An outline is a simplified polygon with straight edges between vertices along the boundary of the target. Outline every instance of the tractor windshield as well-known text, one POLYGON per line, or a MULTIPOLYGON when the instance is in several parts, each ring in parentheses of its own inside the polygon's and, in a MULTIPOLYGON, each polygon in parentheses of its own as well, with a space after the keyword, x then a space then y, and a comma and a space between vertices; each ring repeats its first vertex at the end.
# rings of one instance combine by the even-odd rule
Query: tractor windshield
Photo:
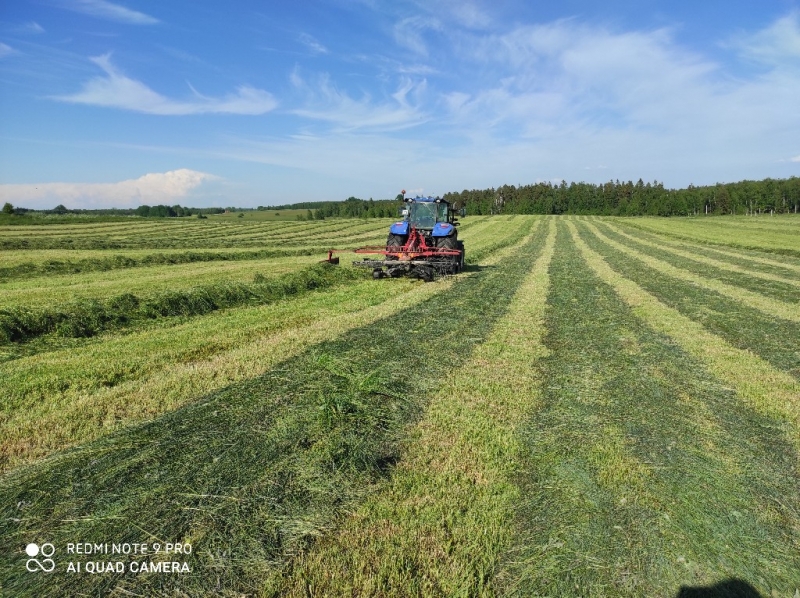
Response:
POLYGON ((409 215, 409 222, 414 226, 418 228, 433 228, 436 222, 447 221, 447 203, 423 202, 416 202, 411 204, 409 215))

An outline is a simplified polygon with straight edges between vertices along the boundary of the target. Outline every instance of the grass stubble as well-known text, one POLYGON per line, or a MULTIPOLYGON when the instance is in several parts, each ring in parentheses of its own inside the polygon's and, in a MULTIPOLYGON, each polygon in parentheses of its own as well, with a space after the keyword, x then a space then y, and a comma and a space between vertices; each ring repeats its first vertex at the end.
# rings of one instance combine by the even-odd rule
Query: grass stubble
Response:
POLYGON ((292 562, 289 576, 273 591, 275 595, 322 596, 417 596, 494 595, 494 574, 503 555, 512 543, 514 504, 520 499, 518 487, 512 482, 520 451, 517 427, 536 406, 539 380, 532 365, 542 355, 543 311, 548 291, 548 266, 553 255, 555 232, 552 219, 539 236, 537 257, 505 313, 464 364, 442 381, 442 389, 432 396, 421 420, 410 427, 402 444, 401 459, 390 478, 353 513, 336 532, 318 542, 292 562))
POLYGON ((777 379, 792 388, 793 378, 774 372, 760 376, 756 386, 744 384, 742 375, 732 379, 725 355, 742 355, 691 321, 661 304, 606 266, 573 231, 561 228, 553 262, 545 344, 551 353, 542 360, 542 408, 523 431, 528 458, 518 478, 524 502, 518 514, 518 546, 501 578, 512 580, 504 590, 511 595, 673 596, 681 586, 711 584, 730 577, 742 579, 768 594, 791 596, 800 585, 800 522, 796 411, 787 402, 797 395, 774 396, 764 385, 777 379))
MULTIPOLYGON (((195 545, 196 551, 189 557, 194 573, 180 577, 158 576, 138 578, 70 576, 31 577, 9 566, 0 571, 3 589, 18 595, 106 593, 111 591, 213 593, 236 595, 262 590, 286 559, 297 553, 305 543, 329 530, 337 516, 363 498, 396 462, 402 430, 420 415, 437 384, 471 352, 461 341, 464 326, 480 340, 503 314, 530 261, 530 241, 512 251, 513 240, 506 240, 509 257, 502 267, 487 265, 453 281, 445 300, 438 294, 387 317, 312 346, 258 376, 231 385, 144 424, 128 427, 4 476, 0 490, 3 511, 0 534, 10 546, 46 538, 60 546, 78 537, 85 541, 138 541, 170 538, 195 545), (425 367, 409 368, 407 361, 386 357, 415 346, 415 360, 425 367)), ((536 219, 529 219, 517 232, 523 239, 536 219)), ((501 249, 486 247, 487 255, 501 249)))
POLYGON ((223 310, 160 329, 122 335, 116 329, 90 340, 73 362, 46 353, 18 360, 25 372, 7 382, 17 401, 4 425, 21 443, 39 433, 57 440, 15 456, 20 464, 76 442, 87 443, 9 472, 0 480, 0 537, 20 549, 29 541, 180 541, 193 543, 192 574, 181 576, 56 576, 44 581, 9 565, 0 567, 0 589, 16 595, 299 595, 389 595, 674 596, 680 586, 708 584, 736 576, 768 595, 791 596, 800 588, 799 409, 798 375, 787 342, 798 336, 795 321, 755 304, 750 291, 690 272, 700 260, 665 262, 652 257, 617 230, 605 236, 596 226, 559 221, 555 238, 541 219, 515 218, 499 240, 485 221, 475 223, 468 245, 469 262, 482 264, 464 275, 430 285, 359 282, 303 293, 267 305, 223 310), (81 381, 80 363, 117 344, 108 368, 81 381), (209 351, 202 344, 202 321, 212 322, 209 351), (178 365, 155 372, 162 356, 178 365), (386 357, 406 354, 414 347, 414 360, 386 357), (254 330, 233 334, 233 329, 249 323, 254 330), (772 341, 773 328, 790 340, 772 341), (735 329, 751 317, 755 328, 735 329))

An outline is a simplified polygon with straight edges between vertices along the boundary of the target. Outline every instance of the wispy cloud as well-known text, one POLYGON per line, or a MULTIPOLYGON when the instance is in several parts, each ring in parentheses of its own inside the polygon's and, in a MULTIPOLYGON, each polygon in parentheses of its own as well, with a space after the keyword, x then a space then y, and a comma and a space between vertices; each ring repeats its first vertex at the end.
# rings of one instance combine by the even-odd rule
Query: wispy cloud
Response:
POLYGON ((131 207, 143 204, 172 204, 184 198, 193 190, 205 183, 220 178, 207 173, 186 169, 179 169, 162 173, 148 173, 136 179, 131 179, 113 183, 72 183, 6 184, 0 185, 0 201, 8 201, 15 205, 30 207, 46 208, 61 204, 71 208, 104 207, 131 207))
POLYGON ((800 155, 793 157, 790 160, 791 162, 800 163, 800 155))
POLYGON ((440 22, 437 18, 428 16, 413 16, 401 20, 396 23, 394 27, 394 34, 395 40, 398 44, 411 50, 415 53, 422 56, 427 56, 429 52, 425 36, 427 30, 438 32, 442 32, 442 26, 440 22))
POLYGON ((751 35, 739 36, 728 45, 737 47, 745 57, 764 63, 772 65, 792 65, 797 66, 800 59, 800 12, 795 11, 776 21, 768 27, 751 35))
POLYGON ((143 25, 159 24, 159 20, 147 14, 127 8, 121 5, 110 2, 106 0, 66 0, 60 4, 64 8, 99 18, 111 21, 129 24, 143 25))
POLYGON ((13 48, 4 43, 0 42, 0 58, 10 55, 16 52, 13 48))
POLYGON ((319 54, 325 54, 329 53, 329 49, 322 44, 312 36, 306 33, 302 33, 297 40, 308 48, 314 53, 319 54))
POLYGON ((105 72, 105 76, 94 78, 85 83, 83 89, 79 93, 52 98, 60 101, 121 109, 151 114, 166 115, 182 115, 212 113, 221 113, 251 115, 263 114, 274 109, 278 103, 269 92, 248 86, 239 86, 235 94, 229 94, 221 98, 206 97, 198 93, 192 88, 195 97, 190 101, 175 100, 163 96, 139 81, 127 77, 112 65, 109 54, 90 59, 105 72))
MULTIPOLYGON (((431 188, 458 188, 534 180, 633 178, 658 179, 674 186, 764 176, 781 157, 796 155, 796 134, 800 126, 800 113, 791 109, 800 95, 800 79, 778 68, 749 77, 731 77, 725 65, 680 43, 671 29, 621 31, 569 19, 542 24, 513 26, 501 32, 478 33, 455 30, 448 38, 455 57, 450 70, 466 83, 459 86, 431 75, 430 89, 415 95, 411 81, 403 80, 396 98, 376 99, 366 94, 359 100, 341 91, 329 77, 312 86, 294 73, 294 84, 311 90, 305 106, 294 111, 296 115, 336 123, 332 132, 320 132, 316 138, 271 143, 240 154, 242 158, 299 168, 323 169, 329 177, 341 172, 358 181, 409 180, 431 188), (380 134, 426 121, 435 135, 425 134, 425 143, 408 143, 404 136, 380 134)), ((431 44, 431 62, 443 63, 431 44)))
POLYGON ((391 96, 391 101, 374 102, 369 94, 364 94, 361 99, 356 100, 332 84, 328 75, 319 76, 315 85, 308 84, 295 70, 290 77, 292 84, 306 95, 305 106, 291 111, 295 115, 310 119, 330 122, 337 126, 336 132, 355 130, 384 131, 398 130, 418 125, 426 121, 428 117, 418 107, 417 101, 425 88, 425 80, 416 83, 409 79, 404 79, 399 87, 391 96))
POLYGON ((35 21, 30 21, 16 27, 14 31, 21 34, 33 34, 35 35, 44 33, 45 29, 35 21))

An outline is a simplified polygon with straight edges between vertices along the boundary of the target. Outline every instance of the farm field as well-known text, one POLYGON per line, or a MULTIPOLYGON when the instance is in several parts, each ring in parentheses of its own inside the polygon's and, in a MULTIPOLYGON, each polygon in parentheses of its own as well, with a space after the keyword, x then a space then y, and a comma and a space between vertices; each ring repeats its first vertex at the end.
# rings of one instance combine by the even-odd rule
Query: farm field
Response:
MULTIPOLYGON (((468 266, 464 273, 428 283, 403 279, 376 280, 351 266, 346 252, 339 267, 319 264, 327 249, 384 243, 388 219, 298 222, 248 218, 0 227, 0 536, 11 557, 0 562, 0 595, 279 596, 677 596, 689 587, 751 595, 796 597, 800 582, 800 217, 666 219, 589 217, 473 216, 461 221, 468 266), (66 573, 69 543, 191 543, 192 554, 151 559, 185 561, 192 571, 172 574, 66 573), (54 544, 56 572, 36 575, 24 569, 28 542, 54 544)), ((141 561, 143 557, 99 555, 83 561, 141 561)))
POLYGON ((640 218, 632 219, 633 225, 645 231, 650 231, 671 237, 725 246, 738 247, 747 249, 800 256, 797 246, 798 225, 796 215, 784 215, 773 216, 768 215, 754 216, 741 216, 678 218, 640 218))

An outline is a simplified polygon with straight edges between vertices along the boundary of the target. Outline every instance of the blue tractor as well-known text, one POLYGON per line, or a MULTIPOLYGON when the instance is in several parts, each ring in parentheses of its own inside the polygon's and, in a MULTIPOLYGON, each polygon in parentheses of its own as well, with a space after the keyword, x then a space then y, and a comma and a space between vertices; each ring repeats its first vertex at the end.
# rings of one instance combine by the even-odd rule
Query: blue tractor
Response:
POLYGON ((386 246, 369 246, 355 250, 356 253, 379 253, 385 255, 383 260, 366 259, 354 262, 356 266, 373 268, 373 276, 378 279, 385 276, 394 277, 408 275, 428 281, 433 280, 436 275, 455 274, 463 271, 465 255, 464 242, 458 239, 458 225, 457 216, 465 216, 465 209, 457 212, 451 203, 438 197, 425 197, 405 198, 403 193, 404 204, 401 211, 402 219, 391 225, 386 246))

